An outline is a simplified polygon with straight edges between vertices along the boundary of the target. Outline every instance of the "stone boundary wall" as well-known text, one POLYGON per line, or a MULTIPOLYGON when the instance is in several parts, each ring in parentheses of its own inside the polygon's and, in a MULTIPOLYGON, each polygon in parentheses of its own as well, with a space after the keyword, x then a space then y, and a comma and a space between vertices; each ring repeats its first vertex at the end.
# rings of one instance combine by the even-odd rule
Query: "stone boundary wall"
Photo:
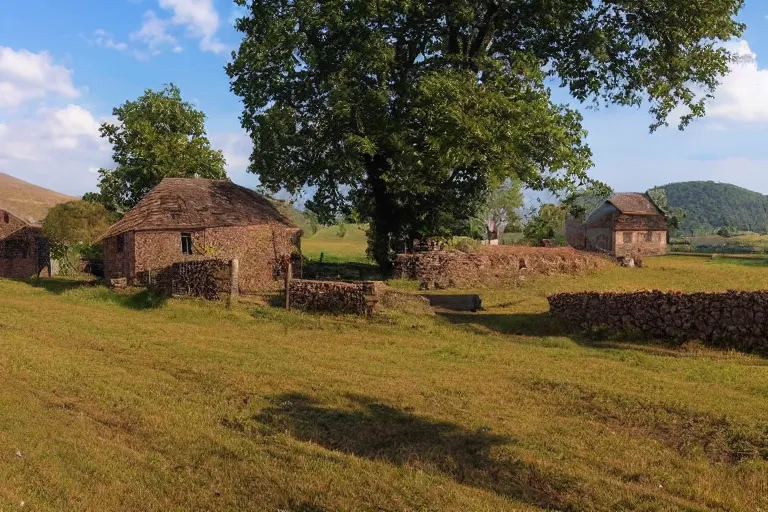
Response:
POLYGON ((290 283, 290 307, 300 310, 339 313, 350 313, 360 315, 370 315, 375 307, 376 301, 376 285, 372 282, 361 282, 357 283, 293 279, 290 283))
POLYGON ((613 263, 607 258, 596 254, 579 251, 571 248, 537 248, 517 246, 485 247, 477 252, 441 251, 433 251, 398 255, 395 264, 395 277, 418 280, 422 289, 441 289, 455 287, 471 287, 504 282, 514 283, 537 275, 578 274, 591 270, 607 267, 613 263))
POLYGON ((630 293, 591 292, 558 294, 548 297, 551 314, 568 328, 576 330, 584 330, 606 328, 616 333, 637 333, 653 339, 667 339, 679 341, 697 340, 714 345, 749 351, 765 352, 768 348, 768 291, 743 292, 733 291, 718 293, 692 293, 649 291, 630 293))

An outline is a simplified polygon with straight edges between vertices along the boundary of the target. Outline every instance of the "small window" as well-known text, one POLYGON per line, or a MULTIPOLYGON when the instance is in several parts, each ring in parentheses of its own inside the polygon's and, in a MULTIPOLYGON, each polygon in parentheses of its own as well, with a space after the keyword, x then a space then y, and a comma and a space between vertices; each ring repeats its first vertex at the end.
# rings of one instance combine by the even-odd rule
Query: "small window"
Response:
POLYGON ((5 224, 11 223, 10 222, 10 217, 8 213, 6 212, 4 212, 3 215, 3 220, 5 224))
POLYGON ((649 231, 649 232, 646 233, 646 242, 654 242, 654 233, 649 231))
POLYGON ((23 259, 25 259, 29 258, 29 245, 28 243, 24 243, 21 248, 21 254, 23 259))
POLYGON ((632 242, 632 232, 624 232, 623 235, 623 242, 626 244, 631 244, 632 242))
POLYGON ((122 234, 117 236, 116 245, 116 249, 117 253, 123 253, 124 251, 125 240, 124 239, 124 234, 123 236, 122 234))
POLYGON ((181 246, 182 254, 188 255, 192 255, 194 253, 193 248, 192 237, 191 233, 181 233, 181 246))

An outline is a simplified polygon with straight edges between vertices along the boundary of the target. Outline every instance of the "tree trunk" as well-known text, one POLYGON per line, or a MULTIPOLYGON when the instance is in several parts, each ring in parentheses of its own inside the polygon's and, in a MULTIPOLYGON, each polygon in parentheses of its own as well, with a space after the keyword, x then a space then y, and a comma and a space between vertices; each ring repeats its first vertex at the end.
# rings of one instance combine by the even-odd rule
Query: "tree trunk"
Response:
POLYGON ((367 171, 372 201, 370 233, 369 238, 369 249, 372 256, 379 265, 383 273, 387 274, 392 270, 393 235, 396 231, 397 214, 394 210, 394 203, 387 189, 387 185, 383 177, 387 164, 386 159, 381 153, 369 158, 367 165, 367 171))

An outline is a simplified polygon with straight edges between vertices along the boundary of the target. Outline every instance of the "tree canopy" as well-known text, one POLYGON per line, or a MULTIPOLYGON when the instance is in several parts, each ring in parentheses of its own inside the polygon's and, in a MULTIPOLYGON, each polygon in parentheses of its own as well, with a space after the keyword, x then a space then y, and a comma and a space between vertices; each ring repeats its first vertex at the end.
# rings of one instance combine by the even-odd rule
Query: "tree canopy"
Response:
POLYGON ((529 239, 538 241, 544 239, 554 239, 558 234, 563 235, 565 228, 565 222, 567 213, 567 209, 564 205, 542 204, 537 213, 525 226, 523 232, 524 236, 529 239))
POLYGON ((98 256, 101 250, 101 246, 96 243, 98 239, 116 219, 116 214, 108 211, 102 204, 90 201, 81 200, 58 204, 49 211, 42 225, 43 232, 50 241, 52 256, 60 262, 62 275, 76 275, 79 271, 79 260, 81 256, 98 256))
POLYGON ((552 100, 546 79, 556 79, 577 100, 599 104, 646 105, 652 115, 651 130, 666 124, 671 111, 682 106, 681 128, 704 113, 705 102, 726 70, 730 55, 720 43, 740 34, 744 27, 734 20, 743 0, 595 0, 530 0, 428 2, 423 0, 293 0, 235 0, 248 11, 235 25, 245 36, 227 69, 232 89, 243 101, 242 124, 254 141, 250 167, 267 187, 295 192, 308 185, 317 190, 309 206, 326 219, 339 209, 353 207, 371 223, 370 248, 379 262, 387 261, 394 246, 418 233, 431 234, 446 217, 469 219, 492 188, 513 176, 530 188, 556 190, 590 183, 587 171, 592 165, 579 113, 552 100))
MULTIPOLYGON (((99 199, 110 210, 123 213, 134 206, 165 177, 196 177, 217 179, 226 178, 225 160, 221 151, 212 149, 204 128, 205 114, 182 100, 179 88, 170 83, 161 91, 146 90, 136 101, 128 101, 113 110, 113 115, 117 117, 117 123, 103 123, 100 129, 102 138, 107 138, 113 147, 113 159, 116 164, 115 169, 100 169, 99 199)), ((87 199, 92 200, 97 197, 92 195, 87 199)))

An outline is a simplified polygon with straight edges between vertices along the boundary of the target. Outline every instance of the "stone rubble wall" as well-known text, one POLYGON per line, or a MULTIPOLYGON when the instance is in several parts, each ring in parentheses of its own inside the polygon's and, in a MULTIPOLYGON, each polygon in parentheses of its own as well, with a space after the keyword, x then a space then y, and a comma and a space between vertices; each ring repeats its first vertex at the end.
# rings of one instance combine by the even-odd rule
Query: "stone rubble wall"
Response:
POLYGON ((639 334, 649 338, 682 341, 698 340, 710 344, 751 352, 764 352, 768 347, 768 291, 743 292, 735 291, 716 293, 692 293, 648 291, 629 293, 591 292, 558 294, 548 297, 551 314, 568 328, 575 330, 607 329, 617 334, 628 333, 639 334))
POLYGON ((579 251, 572 248, 537 248, 517 246, 485 247, 477 252, 443 251, 433 251, 398 255, 395 264, 395 277, 418 280, 422 289, 440 289, 456 287, 463 288, 516 282, 540 275, 573 274, 581 274, 588 271, 607 267, 612 264, 611 260, 600 255, 579 251))

